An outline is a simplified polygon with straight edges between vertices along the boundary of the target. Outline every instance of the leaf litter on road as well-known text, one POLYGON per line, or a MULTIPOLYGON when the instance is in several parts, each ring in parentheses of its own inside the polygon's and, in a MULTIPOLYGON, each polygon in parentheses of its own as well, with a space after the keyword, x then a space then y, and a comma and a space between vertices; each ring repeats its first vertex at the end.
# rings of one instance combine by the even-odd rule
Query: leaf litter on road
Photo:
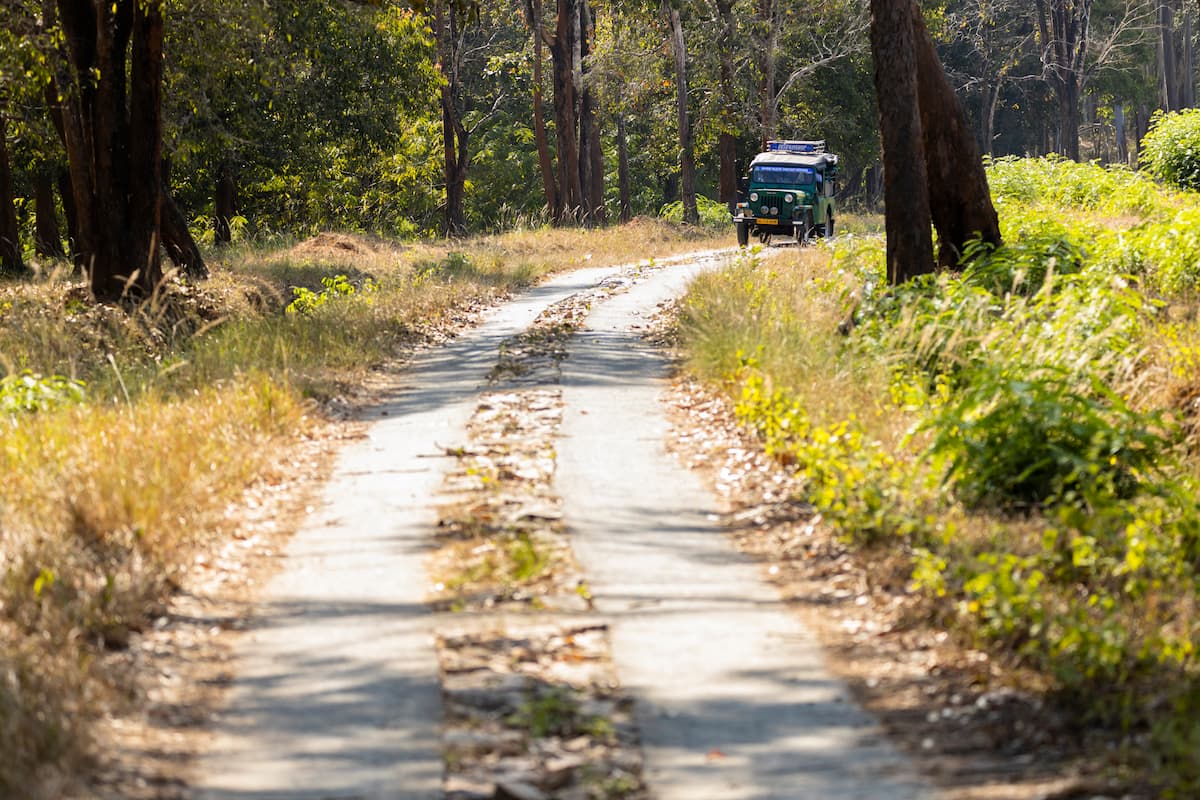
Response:
POLYGON ((445 711, 443 743, 447 800, 472 800, 558 798, 562 800, 638 800, 647 796, 631 698, 621 687, 612 664, 606 624, 589 617, 592 596, 572 554, 554 481, 556 466, 555 441, 563 414, 560 364, 568 355, 567 342, 585 321, 593 304, 627 288, 652 269, 640 264, 545 310, 527 331, 501 344, 498 359, 489 376, 490 390, 482 396, 467 428, 468 443, 448 450, 457 460, 446 476, 430 568, 433 584, 429 599, 437 611, 454 612, 440 627, 437 643, 445 711))

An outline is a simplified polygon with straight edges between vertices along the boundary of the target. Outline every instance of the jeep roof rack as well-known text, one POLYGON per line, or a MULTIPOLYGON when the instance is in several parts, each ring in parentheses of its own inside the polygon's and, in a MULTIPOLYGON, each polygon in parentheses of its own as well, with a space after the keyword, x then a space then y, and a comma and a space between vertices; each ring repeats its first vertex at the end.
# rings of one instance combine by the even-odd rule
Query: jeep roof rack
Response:
POLYGON ((825 153, 826 145, 824 140, 772 140, 767 142, 768 151, 812 155, 825 153))

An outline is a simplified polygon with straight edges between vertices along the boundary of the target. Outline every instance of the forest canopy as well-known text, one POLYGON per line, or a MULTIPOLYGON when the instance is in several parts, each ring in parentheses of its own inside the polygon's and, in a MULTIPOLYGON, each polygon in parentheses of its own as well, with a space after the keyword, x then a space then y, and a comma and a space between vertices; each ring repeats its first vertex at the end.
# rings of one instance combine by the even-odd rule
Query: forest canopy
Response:
MULTIPOLYGON (((169 254, 188 271, 191 240, 219 244, 236 238, 293 236, 333 228, 405 237, 502 230, 519 224, 626 219, 683 200, 685 217, 695 220, 693 192, 724 204, 732 201, 751 157, 770 137, 824 138, 843 159, 842 198, 874 205, 882 195, 879 136, 872 87, 868 4, 859 0, 690 0, 674 4, 627 4, 596 0, 395 3, 336 0, 123 0, 119 3, 14 1, 0 9, 0 114, 5 134, 0 179, 0 238, 13 244, 4 262, 11 273, 36 254, 57 255, 84 243, 69 176, 72 104, 78 95, 86 107, 92 74, 100 94, 133 107, 139 95, 138 48, 147 35, 160 37, 140 63, 162 65, 156 86, 162 118, 150 121, 161 130, 160 173, 164 194, 188 230, 162 233, 169 254), (111 4, 115 39, 91 44, 129 71, 129 85, 105 89, 106 71, 99 62, 79 72, 83 52, 71 32, 73 14, 103 14, 111 4)), ((1133 164, 1154 112, 1192 106, 1196 8, 1183 2, 1038 0, 1033 12, 1015 0, 944 0, 919 4, 926 26, 984 155, 1059 155, 1133 164)))

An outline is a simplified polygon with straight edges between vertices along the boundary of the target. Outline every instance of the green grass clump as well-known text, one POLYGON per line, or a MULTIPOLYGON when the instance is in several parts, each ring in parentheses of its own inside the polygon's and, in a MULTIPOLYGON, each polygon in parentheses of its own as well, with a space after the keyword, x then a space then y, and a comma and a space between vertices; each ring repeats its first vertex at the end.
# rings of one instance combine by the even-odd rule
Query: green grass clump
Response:
POLYGON ((1200 614, 1200 506, 1196 499, 1200 481, 1200 328, 1192 315, 1168 314, 1168 309, 1189 305, 1200 277, 1171 259, 1185 259, 1187 231, 1170 225, 1197 210, 1190 196, 1165 192, 1127 172, 1041 159, 993 165, 994 186, 1004 197, 1005 246, 977 256, 962 273, 927 276, 897 288, 886 286, 881 238, 850 237, 762 263, 752 254, 721 273, 698 279, 682 305, 679 325, 692 371, 727 388, 740 419, 760 436, 767 451, 802 477, 807 498, 848 542, 908 558, 912 583, 937 619, 951 619, 964 641, 1043 675, 1048 693, 1085 720, 1151 743, 1126 752, 1127 764, 1167 796, 1194 796, 1200 789, 1194 762, 1196 697, 1200 697, 1200 614), (1130 242, 1145 243, 1136 275, 1116 269, 1129 261, 1130 242), (1146 216, 1105 217, 1132 212, 1121 196, 1140 196, 1146 216))

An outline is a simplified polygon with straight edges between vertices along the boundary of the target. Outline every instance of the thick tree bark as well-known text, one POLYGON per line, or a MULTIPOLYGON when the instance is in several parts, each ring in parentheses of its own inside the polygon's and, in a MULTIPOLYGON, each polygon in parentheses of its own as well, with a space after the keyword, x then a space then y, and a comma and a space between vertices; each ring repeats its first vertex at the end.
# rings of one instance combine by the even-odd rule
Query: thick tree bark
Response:
POLYGON ((628 146, 624 114, 616 114, 617 136, 618 162, 618 191, 620 211, 620 221, 624 223, 630 221, 632 216, 631 186, 629 169, 628 146))
POLYGON ((163 22, 161 0, 58 0, 57 7, 65 38, 73 84, 64 103, 64 135, 78 220, 77 245, 89 276, 92 294, 101 301, 117 300, 127 295, 148 296, 163 278, 159 256, 161 192, 161 101, 163 22))
POLYGON ((65 257, 54 197, 54 186, 50 168, 43 163, 33 171, 35 230, 35 252, 40 256, 52 258, 61 258, 65 257))
POLYGON ((871 44, 874 63, 874 78, 883 151, 887 269, 889 281, 894 285, 933 271, 934 265, 930 225, 931 219, 921 122, 918 103, 917 52, 914 36, 917 11, 913 0, 871 0, 871 44))
POLYGON ((676 88, 677 122, 680 150, 680 169, 681 197, 683 205, 683 221, 689 224, 697 224, 699 220, 696 195, 695 163, 688 107, 687 60, 686 47, 679 12, 668 3, 665 7, 676 71, 676 88))
POLYGON ((233 166, 228 159, 223 159, 218 167, 214 198, 215 211, 214 226, 214 241, 217 246, 222 246, 230 244, 232 240, 231 220, 237 213, 237 190, 233 166))
POLYGON ((22 257, 19 239, 19 232, 14 201, 14 194, 7 142, 7 118, 0 112, 0 275, 13 276, 23 274, 26 270, 22 257))
POLYGON ((577 137, 578 124, 576 111, 577 103, 575 57, 578 47, 577 37, 579 18, 578 0, 557 0, 556 30, 550 45, 553 67, 554 110, 556 127, 557 165, 557 180, 561 201, 561 215, 557 221, 563 222, 569 217, 576 217, 584 204, 579 165, 580 156, 577 137))
POLYGON ((933 223, 939 235, 938 265, 944 269, 958 266, 966 243, 975 238, 999 247, 1001 239, 997 214, 992 204, 986 174, 970 120, 945 76, 933 42, 918 11, 913 12, 913 37, 916 50, 918 97, 925 164, 929 190, 929 205, 933 223))
POLYGON ((1080 118, 1080 106, 1078 80, 1068 79, 1058 93, 1060 127, 1058 148, 1059 152, 1067 158, 1076 161, 1080 160, 1079 138, 1080 118))
POLYGON ((209 272, 198 246, 190 232, 185 215, 175 202, 164 183, 161 189, 161 224, 162 244, 169 258, 182 274, 193 280, 201 280, 209 277, 209 272))

